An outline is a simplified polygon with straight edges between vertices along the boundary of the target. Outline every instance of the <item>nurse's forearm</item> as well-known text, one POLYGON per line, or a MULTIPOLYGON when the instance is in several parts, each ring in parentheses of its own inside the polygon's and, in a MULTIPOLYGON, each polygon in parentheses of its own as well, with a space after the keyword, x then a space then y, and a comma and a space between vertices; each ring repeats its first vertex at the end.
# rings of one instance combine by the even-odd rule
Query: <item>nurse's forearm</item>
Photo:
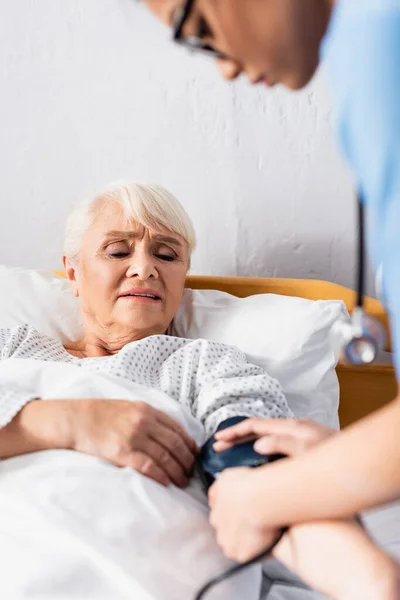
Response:
POLYGON ((400 497, 400 397, 389 405, 350 427, 338 435, 334 436, 308 452, 296 458, 278 462, 256 470, 254 482, 258 493, 255 508, 262 522, 269 528, 314 520, 347 517, 369 507, 380 505, 400 497))

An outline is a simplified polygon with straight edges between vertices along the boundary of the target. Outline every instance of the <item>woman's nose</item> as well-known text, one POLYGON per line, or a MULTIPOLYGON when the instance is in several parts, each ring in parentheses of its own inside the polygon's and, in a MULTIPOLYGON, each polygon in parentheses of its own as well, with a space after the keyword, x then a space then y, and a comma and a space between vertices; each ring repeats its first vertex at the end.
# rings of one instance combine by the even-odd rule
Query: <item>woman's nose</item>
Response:
POLYGON ((128 268, 126 273, 127 277, 137 277, 141 280, 144 281, 150 278, 158 278, 158 272, 156 266, 155 259, 150 255, 143 253, 135 253, 128 268))

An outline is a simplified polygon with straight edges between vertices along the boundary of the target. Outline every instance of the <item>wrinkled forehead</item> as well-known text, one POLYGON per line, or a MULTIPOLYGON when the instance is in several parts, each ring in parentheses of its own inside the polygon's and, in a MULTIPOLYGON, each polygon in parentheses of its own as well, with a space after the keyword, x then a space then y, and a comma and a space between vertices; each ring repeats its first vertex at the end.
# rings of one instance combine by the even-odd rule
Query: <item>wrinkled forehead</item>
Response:
POLYGON ((116 239, 128 239, 141 240, 145 238, 167 243, 182 249, 182 251, 187 251, 187 243, 181 236, 158 223, 156 221, 149 227, 126 215, 122 207, 117 203, 100 203, 94 208, 91 225, 87 230, 83 240, 83 245, 99 245, 105 241, 116 239))
POLYGON ((133 231, 137 233, 145 233, 145 227, 133 218, 126 214, 123 207, 117 202, 111 202, 108 200, 100 200, 92 207, 91 216, 91 223, 86 234, 92 234, 92 237, 104 237, 108 231, 116 230, 130 232, 128 231, 133 231))

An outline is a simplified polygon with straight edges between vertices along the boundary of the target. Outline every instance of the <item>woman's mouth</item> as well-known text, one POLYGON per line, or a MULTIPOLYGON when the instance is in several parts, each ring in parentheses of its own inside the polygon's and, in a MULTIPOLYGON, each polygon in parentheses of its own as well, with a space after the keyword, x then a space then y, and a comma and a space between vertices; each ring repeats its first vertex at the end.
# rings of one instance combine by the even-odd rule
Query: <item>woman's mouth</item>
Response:
POLYGON ((133 288, 121 293, 119 297, 126 300, 144 302, 158 302, 162 299, 158 291, 150 289, 133 288))

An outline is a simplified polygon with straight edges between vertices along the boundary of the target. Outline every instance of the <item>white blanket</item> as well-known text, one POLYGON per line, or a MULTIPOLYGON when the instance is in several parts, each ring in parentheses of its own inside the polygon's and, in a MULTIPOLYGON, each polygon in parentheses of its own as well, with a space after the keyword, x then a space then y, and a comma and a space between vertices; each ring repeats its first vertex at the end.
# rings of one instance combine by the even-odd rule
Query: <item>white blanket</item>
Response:
MULTIPOLYGON (((191 600, 200 585, 229 564, 218 548, 207 518, 208 512, 205 496, 198 481, 194 480, 186 491, 172 486, 165 488, 130 469, 120 469, 100 459, 70 451, 53 450, 10 459, 0 462, 0 597, 9 600, 191 600)), ((176 402, 163 393, 111 375, 89 372, 74 365, 25 359, 9 359, 0 364, 0 384, 17 383, 23 389, 34 390, 40 398, 115 398, 129 400, 143 400, 179 421, 200 444, 205 440, 202 426, 176 402)), ((259 600, 261 568, 257 566, 210 592, 206 600, 259 600)))

